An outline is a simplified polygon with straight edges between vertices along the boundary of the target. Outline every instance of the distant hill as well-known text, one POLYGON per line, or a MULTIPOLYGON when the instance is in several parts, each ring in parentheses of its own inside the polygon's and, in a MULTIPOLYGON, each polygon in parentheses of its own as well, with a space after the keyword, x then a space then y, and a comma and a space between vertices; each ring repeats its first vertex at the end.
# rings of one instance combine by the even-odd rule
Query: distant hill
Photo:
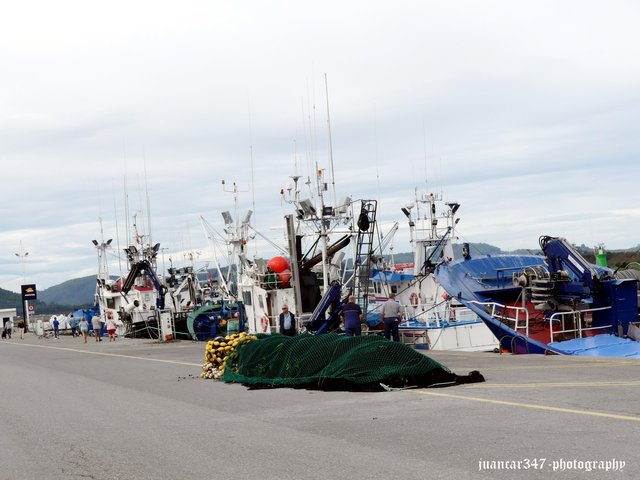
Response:
POLYGON ((53 286, 38 293, 38 299, 43 302, 49 304, 55 304, 74 305, 87 307, 92 305, 94 301, 96 282, 96 275, 69 280, 57 285, 53 286))
MULTIPOLYGON (((81 308, 85 308, 93 305, 95 290, 96 276, 90 276, 81 278, 70 280, 44 290, 37 292, 37 300, 29 303, 34 304, 36 314, 52 314, 69 312, 81 308)), ((0 308, 16 308, 17 316, 22 316, 23 308, 21 294, 2 289, 0 289, 0 308)))
MULTIPOLYGON (((29 303, 34 305, 36 314, 52 314, 68 312, 76 309, 80 307, 88 306, 88 304, 68 304, 46 303, 39 299, 42 292, 38 292, 38 299, 29 303)), ((23 313, 23 306, 21 296, 21 294, 2 289, 0 289, 0 308, 15 308, 18 316, 22 317, 23 313)))
POLYGON ((4 289, 0 289, 0 308, 15 308, 20 316, 22 311, 21 300, 21 295, 4 289))

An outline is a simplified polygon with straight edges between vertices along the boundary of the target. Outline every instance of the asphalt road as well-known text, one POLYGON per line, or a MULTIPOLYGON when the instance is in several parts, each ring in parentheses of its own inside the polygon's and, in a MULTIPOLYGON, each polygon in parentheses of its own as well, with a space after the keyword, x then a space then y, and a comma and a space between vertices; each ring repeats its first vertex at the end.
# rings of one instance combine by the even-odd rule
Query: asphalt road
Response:
POLYGON ((555 478, 629 479, 638 477, 640 362, 634 361, 532 356, 503 356, 486 353, 463 354, 436 352, 431 355, 459 374, 477 368, 487 377, 487 383, 436 389, 419 389, 378 393, 325 392, 293 389, 249 390, 242 386, 198 378, 204 343, 180 342, 164 345, 138 339, 83 343, 76 338, 39 339, 32 335, 0 342, 0 479, 324 479, 486 479, 555 478), (626 462, 615 471, 586 471, 595 466, 584 462, 626 462))

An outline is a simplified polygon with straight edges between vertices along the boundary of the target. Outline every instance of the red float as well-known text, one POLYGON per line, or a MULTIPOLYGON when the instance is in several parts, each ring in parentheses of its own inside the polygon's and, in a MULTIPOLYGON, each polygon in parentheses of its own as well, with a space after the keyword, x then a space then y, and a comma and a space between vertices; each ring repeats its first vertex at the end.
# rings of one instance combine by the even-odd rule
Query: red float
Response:
POLYGON ((269 260, 267 267, 276 273, 280 273, 290 268, 289 261, 285 258, 280 256, 276 256, 269 260))
POLYGON ((287 269, 279 273, 278 272, 278 277, 280 284, 281 287, 285 287, 289 286, 289 283, 292 275, 290 269, 287 268, 287 269))

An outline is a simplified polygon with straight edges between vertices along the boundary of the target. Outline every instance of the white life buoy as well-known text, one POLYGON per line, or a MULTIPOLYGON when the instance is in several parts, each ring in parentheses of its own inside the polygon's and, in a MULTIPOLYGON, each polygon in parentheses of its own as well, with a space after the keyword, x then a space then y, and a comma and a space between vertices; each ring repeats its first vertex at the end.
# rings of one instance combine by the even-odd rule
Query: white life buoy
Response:
POLYGON ((418 295, 414 292, 410 294, 410 302, 412 306, 417 307, 419 303, 419 299, 418 295))

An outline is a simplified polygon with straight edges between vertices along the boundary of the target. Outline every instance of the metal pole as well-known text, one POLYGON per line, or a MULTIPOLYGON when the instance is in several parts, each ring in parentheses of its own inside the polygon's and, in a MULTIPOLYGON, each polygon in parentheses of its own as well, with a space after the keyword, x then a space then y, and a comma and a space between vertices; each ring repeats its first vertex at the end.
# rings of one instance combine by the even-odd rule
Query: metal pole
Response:
POLYGON ((28 305, 28 301, 24 300, 22 304, 23 310, 23 315, 22 317, 24 321, 24 332, 27 333, 28 331, 28 305))
MULTIPOLYGON (((19 257, 21 261, 22 272, 23 278, 23 286, 26 282, 25 257, 29 255, 29 252, 23 252, 23 246, 22 241, 20 241, 20 252, 15 254, 15 256, 19 257)), ((28 332, 29 317, 28 316, 28 301, 23 299, 23 318, 25 325, 25 332, 28 332)))
POLYGON ((27 327, 28 322, 27 321, 27 314, 29 306, 28 307, 27 302, 26 300, 22 302, 22 318, 24 321, 24 329, 25 333, 28 332, 27 327))

